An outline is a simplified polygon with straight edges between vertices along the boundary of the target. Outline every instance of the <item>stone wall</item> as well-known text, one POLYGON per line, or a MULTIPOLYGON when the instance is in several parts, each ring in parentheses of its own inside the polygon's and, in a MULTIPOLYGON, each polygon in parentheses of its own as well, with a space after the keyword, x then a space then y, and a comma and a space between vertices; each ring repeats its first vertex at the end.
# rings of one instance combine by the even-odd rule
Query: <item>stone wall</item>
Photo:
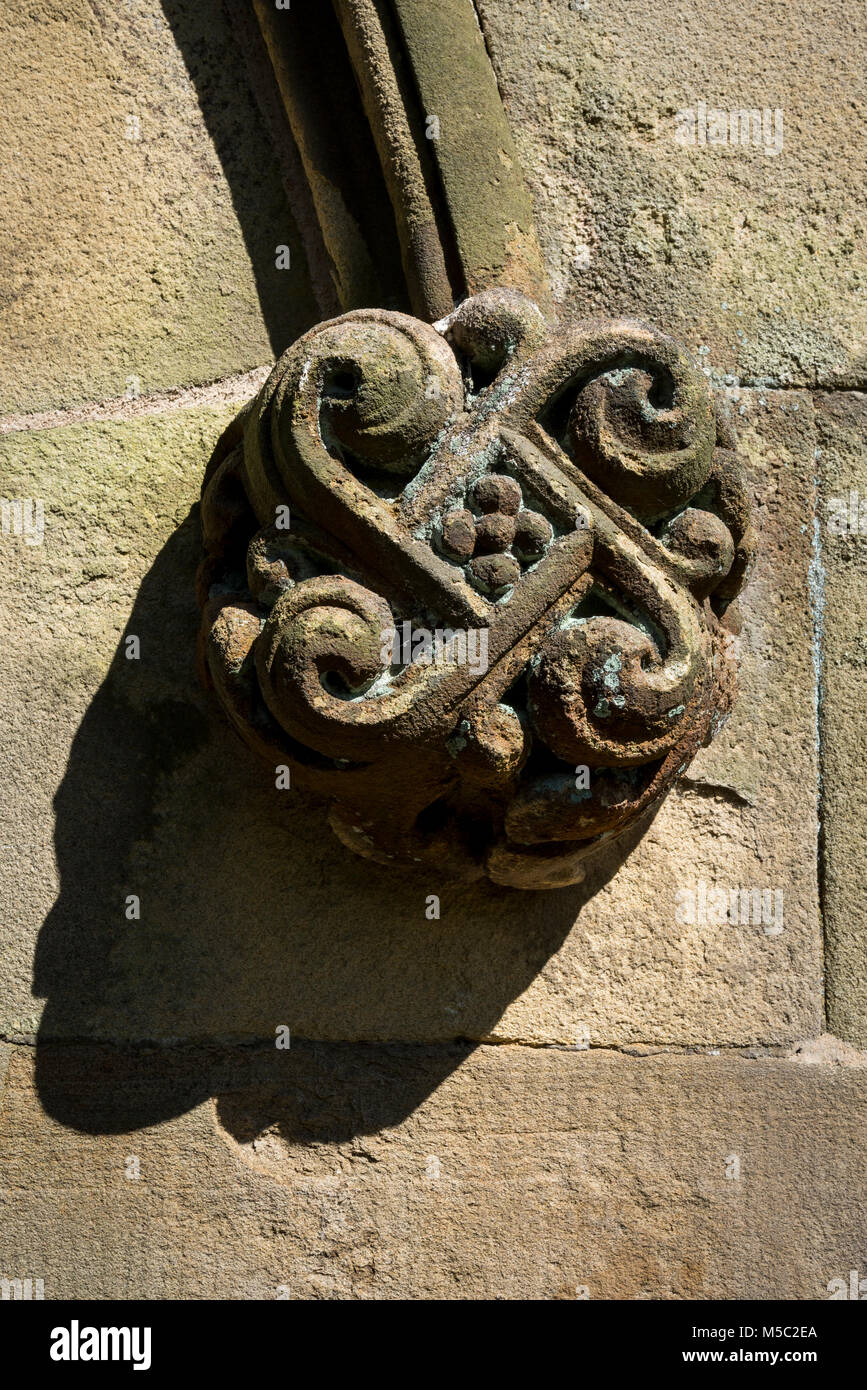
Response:
POLYGON ((32 503, 33 530, 1 535, 3 664, 0 1009, 0 1278, 43 1279, 46 1297, 827 1299, 829 1281, 867 1267, 863 1206, 867 1065, 867 936, 864 881, 867 512, 865 320, 865 15, 860 4, 654 1, 480 0, 479 13, 531 194, 553 288, 574 313, 644 316, 683 339, 732 403, 759 517, 760 560, 742 600, 740 701, 722 735, 698 757, 625 863, 583 887, 540 894, 398 876, 350 856, 329 833, 321 806, 278 790, 232 734, 195 674, 197 498, 211 448, 280 352, 319 318, 294 218, 244 64, 218 0, 76 0, 47 11, 9 0, 0 21, 10 99, 0 141, 8 231, 2 298, 0 497, 32 503), (700 885, 782 893, 780 916, 722 926, 676 909, 700 885), (759 141, 697 143, 708 110, 768 109, 759 141), (276 246, 290 247, 291 270, 275 269, 276 246), (428 894, 440 896, 440 919, 425 916, 428 894))

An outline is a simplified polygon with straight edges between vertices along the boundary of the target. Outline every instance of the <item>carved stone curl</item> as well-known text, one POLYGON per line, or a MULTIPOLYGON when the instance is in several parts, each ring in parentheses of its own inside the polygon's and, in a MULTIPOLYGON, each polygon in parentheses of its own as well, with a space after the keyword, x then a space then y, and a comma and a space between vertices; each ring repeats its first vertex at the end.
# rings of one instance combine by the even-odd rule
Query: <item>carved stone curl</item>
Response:
POLYGON ((755 542, 731 429, 718 413, 705 378, 675 342, 638 321, 547 324, 534 302, 501 288, 478 294, 433 327, 396 312, 356 311, 313 328, 280 359, 257 399, 226 433, 209 466, 201 499, 205 552, 200 577, 203 666, 235 728, 272 767, 288 765, 293 784, 327 796, 332 827, 345 846, 380 863, 430 867, 440 874, 524 888, 547 888, 579 882, 593 853, 652 809, 720 725, 733 699, 734 677, 722 616, 744 582, 755 542))

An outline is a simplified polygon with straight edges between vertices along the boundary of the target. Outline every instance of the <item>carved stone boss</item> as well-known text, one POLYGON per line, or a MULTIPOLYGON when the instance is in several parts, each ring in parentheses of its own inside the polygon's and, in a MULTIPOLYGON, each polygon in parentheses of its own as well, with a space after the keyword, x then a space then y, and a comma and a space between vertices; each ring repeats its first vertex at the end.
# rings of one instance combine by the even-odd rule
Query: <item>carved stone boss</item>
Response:
POLYGON ((254 403, 225 435, 209 466, 201 499, 205 554, 199 578, 204 669, 235 729, 272 768, 287 766, 293 784, 329 798, 331 827, 346 847, 377 862, 522 888, 547 888, 579 882, 594 854, 650 813, 726 716, 734 695, 734 670, 724 613, 744 582, 755 542, 732 430, 717 410, 705 376, 675 342, 642 322, 554 320, 525 293, 500 285, 469 295, 437 323, 382 308, 358 308, 317 325, 282 356, 254 403))

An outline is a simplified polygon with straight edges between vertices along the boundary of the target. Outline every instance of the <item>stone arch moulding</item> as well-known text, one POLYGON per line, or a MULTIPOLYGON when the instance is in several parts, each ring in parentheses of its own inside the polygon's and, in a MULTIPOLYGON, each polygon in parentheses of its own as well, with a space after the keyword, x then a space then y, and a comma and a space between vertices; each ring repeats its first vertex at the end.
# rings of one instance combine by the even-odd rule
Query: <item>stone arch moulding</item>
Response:
POLYGON ((470 0, 337 0, 313 17, 255 0, 257 26, 238 11, 238 26, 303 213, 308 257, 325 318, 283 354, 259 394, 223 436, 208 467, 202 492, 201 665, 231 722, 254 751, 298 786, 328 798, 332 830, 349 849, 383 864, 432 867, 445 876, 537 890, 578 883, 595 855, 650 813, 727 716, 736 688, 728 610, 747 577, 756 541, 732 431, 703 374, 679 345, 648 324, 623 319, 575 322, 550 304, 528 197, 477 18, 470 0), (339 124, 354 113, 370 146, 371 176, 361 188, 351 161, 334 194, 339 124), (345 64, 347 90, 342 111, 333 111, 313 66, 328 36, 330 65, 345 64))

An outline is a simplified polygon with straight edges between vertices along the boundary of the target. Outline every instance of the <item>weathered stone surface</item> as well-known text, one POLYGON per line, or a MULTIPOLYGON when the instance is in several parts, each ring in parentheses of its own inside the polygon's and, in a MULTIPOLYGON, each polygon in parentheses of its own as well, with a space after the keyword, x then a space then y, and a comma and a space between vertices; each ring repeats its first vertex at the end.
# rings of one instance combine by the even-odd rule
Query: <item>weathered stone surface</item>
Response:
POLYGON ((747 5, 730 0, 707 7, 680 0, 625 5, 609 0, 569 4, 556 0, 481 0, 478 6, 526 177, 534 196, 538 229, 557 293, 578 313, 638 313, 704 353, 715 372, 758 385, 865 384, 865 166, 864 7, 817 5, 792 7, 786 0, 747 5), (775 155, 753 145, 687 146, 675 141, 676 115, 704 102, 709 109, 782 111, 782 151, 775 155))
POLYGON ((8 83, 0 139, 0 193, 5 211, 5 251, 0 292, 5 349, 0 370, 0 413, 18 412, 213 380, 267 362, 317 317, 306 283, 304 260, 273 159, 248 86, 242 56, 232 43, 221 4, 150 0, 106 7, 79 0, 38 10, 20 0, 9 0, 0 16, 0 44, 8 83), (277 270, 274 251, 279 244, 289 245, 293 268, 277 270))
MULTIPOLYGON (((828 502, 864 494, 864 399, 829 388, 864 385, 864 6, 605 1, 477 0, 557 294, 570 314, 641 314, 697 349, 712 379, 755 382, 733 400, 759 516, 760 560, 741 601, 740 695, 730 720, 626 860, 581 888, 536 895, 479 885, 448 889, 426 868, 401 876, 356 860, 330 837, 323 806, 287 790, 247 758, 193 668, 201 472, 233 405, 45 429, 0 440, 0 495, 45 501, 45 543, 0 535, 0 799, 0 1037, 38 1036, 35 1047, 0 1044, 0 1278, 44 1279, 46 1297, 433 1298, 822 1299, 854 1269, 867 1278, 864 1184, 867 976, 864 940, 863 537, 830 535, 828 502), (674 138, 678 110, 707 107, 782 109, 783 150, 679 145, 674 138), (676 897, 700 885, 782 893, 782 923, 678 921, 676 897), (822 739, 824 963, 817 888, 817 722, 822 739), (849 1043, 822 1036, 824 982, 830 1026, 849 1043), (140 660, 126 660, 124 636, 141 638, 140 660), (646 1055, 667 1046, 722 1055, 646 1055), (291 1050, 272 1047, 280 1028, 292 1029, 291 1050), (823 674, 818 721, 813 661, 823 674)), ((6 222, 0 412, 30 412, 210 380, 263 363, 316 320, 302 253, 221 0, 78 0, 41 10, 12 0, 0 19, 9 90, 0 153, 6 222), (291 246, 292 271, 275 269, 275 244, 291 246)), ((394 777, 396 803, 417 773, 408 765, 394 777)))
POLYGON ((826 940, 828 1017, 832 1030, 862 1047, 867 1045, 867 890, 864 867, 867 862, 867 792, 865 730, 867 655, 867 464, 864 457, 867 428, 867 397, 857 393, 836 393, 817 396, 816 414, 821 500, 818 536, 821 564, 817 572, 817 600, 821 603, 823 660, 821 714, 822 749, 823 901, 826 940))
POLYGON ((803 396, 743 394, 740 428, 759 508, 762 560, 745 594, 741 700, 714 748, 700 755, 689 783, 666 807, 611 881, 539 895, 475 885, 448 888, 428 869, 402 875, 356 861, 328 833, 323 810, 295 791, 277 790, 273 773, 249 759, 194 673, 196 525, 182 522, 214 439, 228 415, 192 412, 8 437, 4 469, 14 494, 46 498, 45 545, 32 547, 4 538, 3 555, 17 566, 3 622, 9 654, 5 691, 9 806, 4 842, 4 916, 17 927, 3 960, 3 1032, 32 1033, 44 998, 43 1032, 49 1037, 154 1038, 263 1038, 282 1023, 311 1038, 432 1039, 502 1037, 571 1044, 649 1041, 709 1046, 784 1041, 820 1031, 822 1003, 817 902, 813 682, 807 589, 812 521, 812 433, 803 396), (736 925, 678 921, 677 893, 696 890, 701 878, 711 887, 780 890, 784 893, 783 932, 769 935, 760 920, 736 925), (141 660, 126 660, 122 633, 141 636, 141 660), (140 920, 125 917, 128 896, 140 897, 140 920), (440 919, 426 916, 429 895, 440 896, 440 919))
MULTIPOLYGON (((0 471, 6 498, 26 499, 43 505, 43 543, 29 544, 24 536, 1 535, 0 552, 4 575, 0 603, 3 643, 0 799, 4 802, 0 886, 3 920, 10 925, 0 968, 3 1020, 0 1031, 30 1031, 36 1024, 31 988, 33 943, 57 890, 52 850, 53 798, 67 771, 71 740, 107 674, 124 631, 142 636, 142 659, 138 662, 119 657, 135 691, 145 676, 141 715, 160 741, 183 741, 185 694, 196 687, 190 644, 195 642, 195 602, 191 584, 198 528, 185 522, 198 491, 202 462, 237 408, 230 405, 9 435, 0 439, 0 471), (160 591, 156 612, 140 585, 162 544, 166 546, 165 566, 178 551, 189 556, 189 570, 176 565, 160 591), (179 698, 162 706, 159 732, 151 720, 170 687, 179 698), (138 593, 140 620, 128 621, 138 593)), ((84 902, 94 908, 113 873, 113 859, 126 834, 143 833, 148 817, 149 788, 158 774, 134 738, 122 704, 113 703, 117 740, 108 757, 78 791, 68 822, 78 853, 86 858, 84 902), (94 841, 95 824, 105 811, 106 838, 94 841)), ((64 969, 75 971, 74 952, 64 969)))
POLYGON ((287 1051, 47 1047, 39 1050, 34 1078, 32 1048, 17 1049, 9 1066, 0 1118, 0 1275, 44 1280, 45 1298, 418 1299, 828 1299, 830 1283, 867 1264, 863 1198, 867 1067, 779 1059, 566 1053, 525 1047, 299 1046, 287 1051))
POLYGON ((330 823, 345 846, 386 866, 531 890, 579 884, 595 860, 652 810, 716 731, 731 707, 736 675, 726 614, 752 564, 757 537, 732 429, 720 418, 704 374, 673 340, 635 321, 547 323, 533 301, 511 290, 494 289, 469 299, 437 327, 402 314, 365 309, 319 324, 283 355, 236 430, 220 441, 203 485, 202 646, 208 677, 233 726, 270 768, 331 800, 330 823), (465 391, 461 366, 487 380, 481 391, 465 391), (411 765, 415 775, 395 804, 394 781, 411 765))

